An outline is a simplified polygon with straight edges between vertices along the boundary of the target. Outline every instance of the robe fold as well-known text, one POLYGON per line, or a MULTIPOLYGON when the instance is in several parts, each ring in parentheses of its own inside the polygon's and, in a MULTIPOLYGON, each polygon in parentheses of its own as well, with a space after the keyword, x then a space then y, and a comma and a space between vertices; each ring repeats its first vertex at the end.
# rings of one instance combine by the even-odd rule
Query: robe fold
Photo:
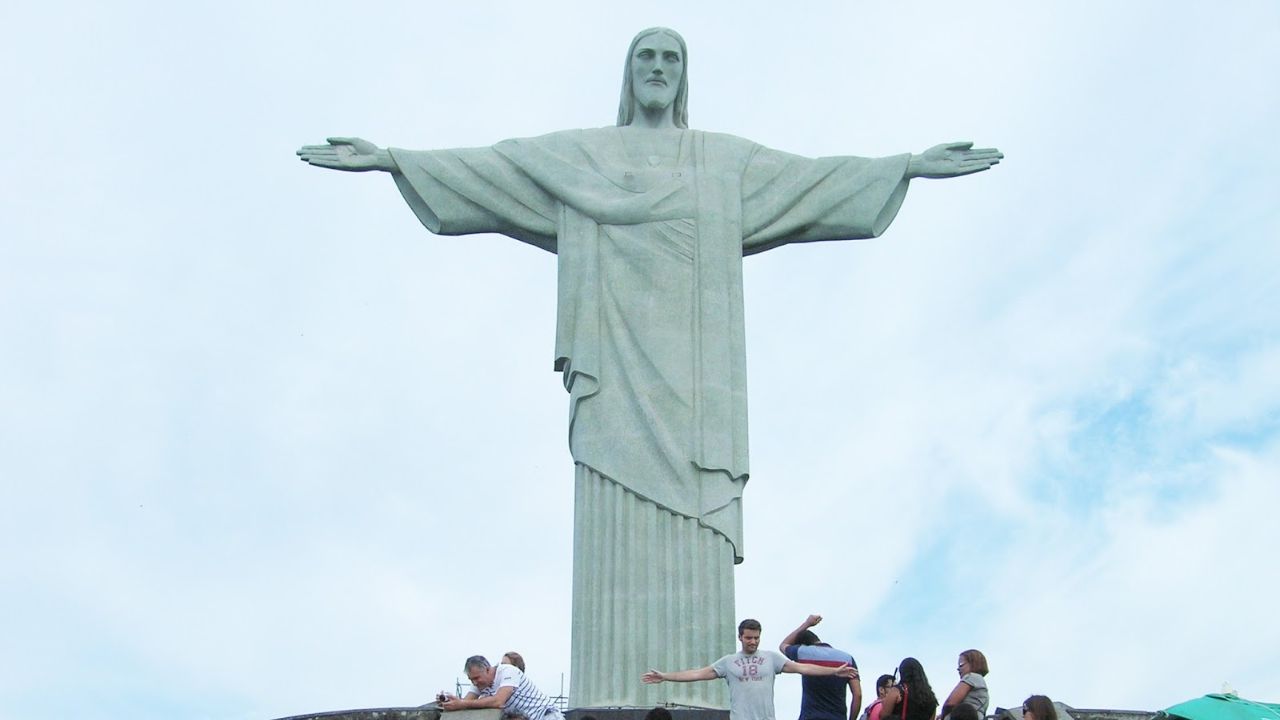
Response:
POLYGON ((891 223, 905 195, 908 155, 874 159, 847 157, 808 159, 772 150, 733 136, 687 130, 650 131, 610 127, 504 141, 492 147, 434 151, 392 150, 399 190, 422 223, 435 234, 501 233, 558 254, 558 302, 554 365, 570 395, 569 446, 579 474, 575 514, 574 626, 571 704, 575 707, 652 704, 656 700, 722 706, 719 689, 639 685, 638 674, 648 667, 673 668, 703 665, 733 636, 732 564, 743 559, 741 494, 748 477, 746 380, 741 257, 788 243, 875 237, 891 223), (702 543, 695 554, 729 566, 705 578, 719 587, 698 589, 706 570, 690 566, 686 578, 650 585, 634 576, 689 542, 702 543), (660 133, 678 157, 674 162, 646 156, 634 133, 660 133), (687 630, 698 636, 689 642, 702 656, 668 647, 687 630), (701 529, 693 542, 668 530, 689 522, 701 529), (661 596, 675 586, 693 597, 692 604, 661 596), (607 538, 627 552, 597 547, 607 538), (638 503, 636 512, 617 510, 619 503, 638 503), (579 592, 608 597, 578 598, 579 592), (651 546, 648 554, 630 546, 651 546))

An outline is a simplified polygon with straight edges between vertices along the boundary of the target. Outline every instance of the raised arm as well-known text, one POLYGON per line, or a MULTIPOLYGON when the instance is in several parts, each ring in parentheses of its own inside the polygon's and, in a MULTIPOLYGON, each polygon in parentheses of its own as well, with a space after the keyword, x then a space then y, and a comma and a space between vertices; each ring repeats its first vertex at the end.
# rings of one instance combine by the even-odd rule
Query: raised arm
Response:
POLYGON ((911 155, 906 174, 908 179, 920 177, 929 178, 950 178, 986 170, 999 163, 1004 156, 1001 152, 994 148, 984 148, 974 149, 972 141, 939 144, 918 155, 911 155))
POLYGON ((709 680, 713 680, 718 677, 713 667, 708 666, 703 668, 669 672, 664 672, 652 669, 642 675, 642 681, 647 684, 657 684, 665 681, 680 682, 689 682, 709 680))
POLYGON ((784 637, 779 646, 779 651, 785 653, 787 647, 796 643, 796 638, 803 632, 815 626, 821 622, 823 616, 815 614, 810 614, 800 626, 784 637))
POLYGON ((394 160, 388 151, 360 138, 350 137, 329 137, 326 145, 309 145, 301 147, 296 153, 302 160, 316 166, 346 171, 363 172, 376 170, 393 172, 398 169, 394 160))

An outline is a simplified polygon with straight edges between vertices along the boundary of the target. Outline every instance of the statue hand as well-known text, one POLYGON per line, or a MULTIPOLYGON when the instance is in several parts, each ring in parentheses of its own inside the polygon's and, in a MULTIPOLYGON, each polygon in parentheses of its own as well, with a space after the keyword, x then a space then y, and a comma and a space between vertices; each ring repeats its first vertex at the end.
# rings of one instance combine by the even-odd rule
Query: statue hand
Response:
POLYGON ((998 163, 1005 156, 995 148, 972 149, 972 142, 957 142, 937 145, 918 155, 912 155, 908 166, 907 177, 945 178, 956 177, 986 170, 998 163))
POLYGON ((306 145, 295 152, 301 160, 317 166, 333 169, 358 172, 375 170, 394 171, 396 167, 388 152, 361 138, 329 137, 326 145, 306 145))

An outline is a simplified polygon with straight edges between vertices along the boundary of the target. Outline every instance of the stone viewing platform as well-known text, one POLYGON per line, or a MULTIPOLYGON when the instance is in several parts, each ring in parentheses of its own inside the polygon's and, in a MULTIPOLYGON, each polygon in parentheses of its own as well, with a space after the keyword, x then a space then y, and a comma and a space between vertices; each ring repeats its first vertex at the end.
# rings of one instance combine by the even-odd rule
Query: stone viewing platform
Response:
MULTIPOLYGON (((306 714, 284 717, 276 720, 438 720, 442 714, 441 710, 433 705, 422 706, 343 710, 306 714)), ((449 712, 450 720, 501 720, 503 711, 496 709, 475 709, 449 712)))
MULTIPOLYGON (((433 705, 424 706, 342 710, 289 716, 275 720, 439 720, 443 713, 433 705)), ((1065 704, 1055 703, 1059 713, 1059 720, 1153 720, 1158 713, 1151 711, 1100 709, 1077 709, 1065 704)), ((603 707, 571 709, 565 712, 566 720, 583 720, 590 717, 600 720, 642 720, 652 707, 603 707)), ((666 705, 674 720, 729 720, 729 710, 666 705)), ((448 720, 502 720, 502 712, 496 709, 457 710, 448 714, 448 720)), ((998 707, 994 713, 986 717, 990 720, 1021 720, 1021 713, 998 707)))
MULTIPOLYGON (((1102 709, 1077 709, 1063 703, 1054 701, 1054 705, 1058 713, 1058 720, 1152 720, 1158 713, 1154 711, 1102 709)), ((1008 709, 996 708, 994 712, 986 717, 991 720, 1022 720, 1022 714, 1020 708, 1008 709)))
MULTIPOLYGON (((340 710, 296 715, 275 719, 280 720, 439 720, 444 713, 433 705, 422 706, 340 710)), ((590 717, 600 720, 642 720, 653 707, 605 707, 572 709, 565 712, 566 720, 581 720, 590 717)), ((729 720, 729 710, 683 706, 666 705, 674 720, 729 720)), ((449 720, 502 720, 502 712, 496 709, 457 710, 447 713, 449 720)), ((1145 720, 1145 718, 1126 718, 1123 720, 1145 720)), ((1109 718, 1096 720, 1121 720, 1109 718)))

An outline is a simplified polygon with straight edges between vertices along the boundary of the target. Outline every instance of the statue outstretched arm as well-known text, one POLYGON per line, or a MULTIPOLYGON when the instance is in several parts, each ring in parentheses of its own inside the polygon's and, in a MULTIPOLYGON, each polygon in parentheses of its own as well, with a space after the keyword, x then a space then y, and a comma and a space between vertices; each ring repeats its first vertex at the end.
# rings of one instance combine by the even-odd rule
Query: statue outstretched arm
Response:
POLYGON ((329 137, 326 145, 306 145, 295 151, 301 160, 313 165, 332 169, 357 172, 378 171, 394 172, 399 169, 388 151, 360 138, 350 137, 329 137))
POLYGON ((974 149, 971 142, 956 142, 937 145, 920 154, 911 156, 906 174, 907 179, 919 177, 930 178, 947 178, 965 175, 986 170, 999 163, 1004 156, 996 148, 986 148, 974 149))

